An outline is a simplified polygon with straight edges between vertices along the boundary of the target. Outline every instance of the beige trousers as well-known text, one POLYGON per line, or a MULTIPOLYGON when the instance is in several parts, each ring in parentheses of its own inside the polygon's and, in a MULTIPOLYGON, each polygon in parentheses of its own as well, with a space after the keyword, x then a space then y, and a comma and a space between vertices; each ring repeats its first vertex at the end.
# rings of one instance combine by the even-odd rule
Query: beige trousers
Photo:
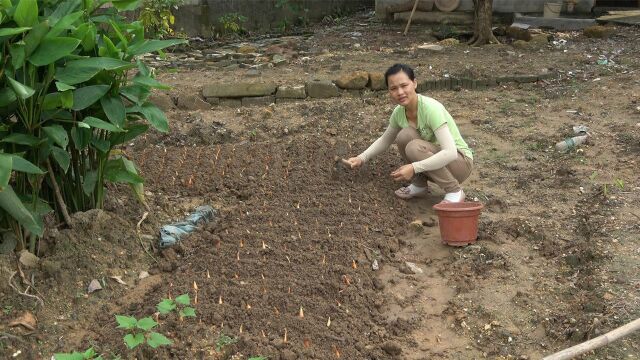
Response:
MULTIPOLYGON (((423 187, 427 186, 427 180, 434 182, 443 189, 446 193, 457 192, 461 190, 460 184, 469 177, 473 167, 473 160, 467 157, 458 150, 458 157, 453 161, 444 167, 436 170, 416 174, 412 180, 413 185, 423 187)), ((401 130, 396 139, 396 143, 402 157, 407 163, 411 163, 429 158, 441 150, 438 146, 422 139, 417 130, 411 127, 408 127, 401 130)))

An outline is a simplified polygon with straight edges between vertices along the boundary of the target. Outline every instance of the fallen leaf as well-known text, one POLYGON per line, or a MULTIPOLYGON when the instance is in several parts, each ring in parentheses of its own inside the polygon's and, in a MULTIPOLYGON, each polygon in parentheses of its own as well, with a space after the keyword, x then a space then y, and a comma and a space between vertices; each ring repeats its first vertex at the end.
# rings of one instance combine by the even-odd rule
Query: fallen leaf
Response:
POLYGON ((125 285, 127 285, 126 282, 123 281, 121 277, 122 276, 112 276, 109 278, 111 278, 120 284, 125 285))
POLYGON ((102 287, 97 279, 92 279, 88 287, 88 292, 89 294, 99 290, 102 290, 102 287))
POLYGON ((11 322, 9 324, 10 327, 18 326, 19 325, 24 327, 31 331, 35 330, 37 325, 37 321, 35 317, 31 312, 27 311, 23 313, 20 316, 11 322))

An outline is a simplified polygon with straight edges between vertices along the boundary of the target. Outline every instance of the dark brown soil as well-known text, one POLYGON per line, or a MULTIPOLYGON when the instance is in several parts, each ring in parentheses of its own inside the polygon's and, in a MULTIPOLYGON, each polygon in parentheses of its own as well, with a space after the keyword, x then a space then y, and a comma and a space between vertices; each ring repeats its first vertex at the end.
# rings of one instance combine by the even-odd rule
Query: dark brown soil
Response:
MULTIPOLYGON (((449 59, 447 72, 462 73, 470 66, 479 73, 526 73, 531 69, 554 67, 581 75, 531 84, 511 84, 482 91, 435 91, 427 94, 446 104, 475 153, 475 171, 464 187, 470 198, 484 202, 478 243, 461 249, 441 245, 433 206, 443 195, 436 186, 425 200, 403 202, 392 195, 397 185, 387 175, 401 163, 394 147, 356 173, 343 168, 335 159, 359 153, 385 128, 392 107, 383 93, 238 109, 223 107, 194 111, 167 109, 173 131, 167 135, 150 133, 124 149, 141 166, 150 211, 137 232, 136 226, 147 210, 135 202, 126 186, 110 186, 107 208, 74 215, 73 229, 51 229, 39 249, 40 265, 11 279, 23 291, 31 281, 45 305, 19 294, 6 282, 17 269, 14 256, 0 256, 0 356, 49 360, 52 354, 94 347, 108 359, 117 354, 127 359, 237 359, 260 355, 275 359, 537 359, 610 330, 640 316, 639 179, 637 159, 640 151, 640 70, 637 28, 616 28, 612 39, 590 40, 577 33, 553 34, 570 40, 569 53, 549 46, 521 51, 508 46, 467 50, 462 44, 436 56, 449 59), (158 329, 175 343, 159 350, 127 351, 114 315, 155 316, 157 302, 185 293, 194 298, 197 290, 196 319, 160 315, 158 329), (202 204, 211 204, 220 211, 215 219, 167 250, 156 249, 161 225, 180 220, 202 204), (567 154, 557 154, 552 145, 570 134, 577 123, 591 127, 593 141, 567 154), (34 331, 8 325, 26 310, 39 319, 34 331), (594 64, 598 54, 621 50, 619 64, 603 68, 594 64), (87 286, 93 278, 101 282, 104 289, 87 295, 87 286), (237 341, 217 351, 221 332, 237 341), (415 263, 424 273, 410 274, 406 261, 415 263), (426 225, 422 228, 408 227, 416 218, 426 225), (127 285, 118 284, 110 276, 121 276, 127 285), (370 267, 375 259, 381 267, 376 272, 370 267), (149 271, 150 277, 139 279, 140 272, 149 271)), ((307 69, 330 75, 332 61, 342 62, 342 72, 365 67, 364 55, 374 68, 389 64, 392 54, 368 49, 353 52, 341 33, 363 19, 355 18, 341 28, 321 29, 315 39, 319 48, 327 47, 344 60, 313 60, 307 69)), ((237 81, 243 73, 194 69, 161 74, 163 80, 175 86, 172 94, 195 96, 207 80, 237 81)), ((638 359, 638 334, 583 357, 587 359, 638 359)), ((424 39, 359 29, 374 42, 402 48, 421 44, 424 39)), ((288 79, 280 67, 263 73, 262 78, 299 84, 305 71, 293 66, 288 79)), ((417 63, 414 53, 393 53, 393 60, 417 63)), ((416 26, 411 30, 424 35, 426 27, 416 26)))

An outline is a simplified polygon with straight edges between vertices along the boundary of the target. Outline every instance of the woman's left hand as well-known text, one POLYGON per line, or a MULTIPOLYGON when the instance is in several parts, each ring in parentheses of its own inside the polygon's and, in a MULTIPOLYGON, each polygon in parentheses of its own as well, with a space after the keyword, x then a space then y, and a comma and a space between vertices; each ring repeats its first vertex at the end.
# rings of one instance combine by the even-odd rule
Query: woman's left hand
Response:
POLYGON ((395 181, 408 181, 412 179, 415 174, 412 164, 408 164, 402 166, 391 173, 391 175, 395 181))

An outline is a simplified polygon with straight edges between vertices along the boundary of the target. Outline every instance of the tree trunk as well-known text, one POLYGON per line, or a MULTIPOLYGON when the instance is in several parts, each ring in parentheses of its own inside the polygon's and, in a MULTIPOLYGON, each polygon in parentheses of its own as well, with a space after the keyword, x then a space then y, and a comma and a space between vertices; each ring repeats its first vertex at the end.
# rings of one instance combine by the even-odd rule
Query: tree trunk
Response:
POLYGON ((492 33, 492 6, 493 0, 473 0, 474 4, 474 34, 468 44, 474 46, 479 46, 491 43, 499 43, 499 42, 492 33))

